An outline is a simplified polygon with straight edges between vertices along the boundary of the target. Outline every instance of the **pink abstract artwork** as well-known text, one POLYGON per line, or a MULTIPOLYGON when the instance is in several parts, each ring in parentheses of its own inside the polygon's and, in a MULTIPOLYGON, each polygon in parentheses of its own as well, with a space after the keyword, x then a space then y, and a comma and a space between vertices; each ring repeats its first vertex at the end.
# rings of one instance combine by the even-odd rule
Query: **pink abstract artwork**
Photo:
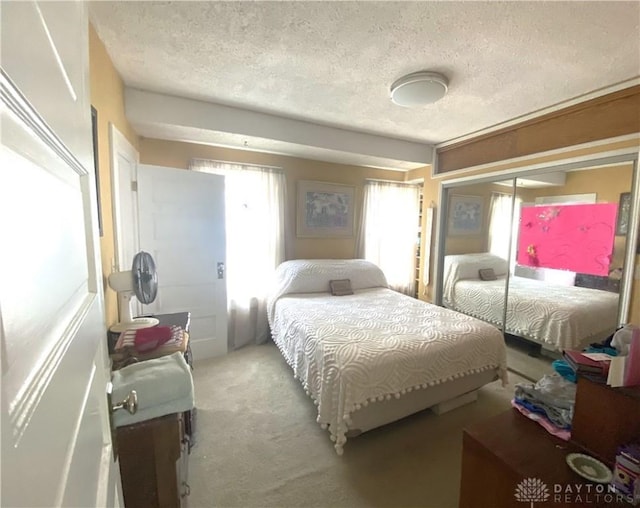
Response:
POLYGON ((608 275, 614 241, 617 207, 616 202, 595 204, 543 206, 526 206, 521 209, 520 230, 518 242, 517 261, 520 265, 558 269, 593 275, 608 275))

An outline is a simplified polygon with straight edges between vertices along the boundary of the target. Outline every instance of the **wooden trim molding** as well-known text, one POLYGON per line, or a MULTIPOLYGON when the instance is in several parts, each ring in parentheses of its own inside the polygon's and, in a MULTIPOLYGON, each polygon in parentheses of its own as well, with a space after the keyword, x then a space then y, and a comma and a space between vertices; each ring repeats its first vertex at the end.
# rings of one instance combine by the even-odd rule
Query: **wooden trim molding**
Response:
POLYGON ((640 84, 630 87, 549 113, 508 127, 453 144, 436 148, 437 163, 435 174, 442 174, 470 167, 562 148, 640 132, 640 84))

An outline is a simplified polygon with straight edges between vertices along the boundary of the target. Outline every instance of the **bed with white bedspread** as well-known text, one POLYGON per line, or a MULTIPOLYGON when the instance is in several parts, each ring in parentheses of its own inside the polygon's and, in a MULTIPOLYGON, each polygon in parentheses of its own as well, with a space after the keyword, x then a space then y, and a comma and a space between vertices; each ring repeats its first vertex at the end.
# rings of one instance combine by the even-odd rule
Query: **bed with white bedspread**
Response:
MULTIPOLYGON (((507 303, 507 318, 505 332, 542 343, 545 347, 557 350, 578 349, 613 332, 617 324, 618 295, 607 291, 563 285, 516 276, 510 276, 507 303)), ((447 307, 484 320, 498 326, 502 326, 505 301, 505 290, 508 265, 506 260, 488 253, 445 256, 443 280, 443 304, 447 307), (479 280, 478 269, 491 268, 497 276, 496 280, 479 280)))
MULTIPOLYGON (((276 288, 268 302, 268 313, 273 339, 297 377, 318 407, 317 422, 329 430, 337 452, 341 453, 347 436, 359 414, 396 401, 399 405, 404 397, 432 405, 476 389, 499 376, 506 377, 506 354, 502 335, 494 326, 462 314, 417 300, 388 289, 385 277, 377 266, 363 260, 296 260, 282 263, 277 270, 276 288), (329 290, 329 280, 350 279, 355 295, 332 296, 329 290), (432 389, 434 397, 427 397, 432 389)), ((365 430, 428 407, 430 405, 402 410, 366 426, 365 430)))

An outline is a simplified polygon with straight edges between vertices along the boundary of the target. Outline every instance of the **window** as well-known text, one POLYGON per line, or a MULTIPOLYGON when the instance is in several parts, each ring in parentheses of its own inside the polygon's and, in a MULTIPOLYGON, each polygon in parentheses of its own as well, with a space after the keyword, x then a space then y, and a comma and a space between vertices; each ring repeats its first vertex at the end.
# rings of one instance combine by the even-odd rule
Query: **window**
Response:
POLYGON ((505 259, 509 259, 509 247, 511 238, 511 258, 510 265, 512 270, 515 263, 517 239, 519 223, 520 208, 522 200, 518 197, 515 197, 515 201, 513 222, 511 222, 512 200, 512 196, 508 194, 493 193, 491 197, 489 236, 489 252, 505 259))
POLYGON ((416 277, 416 222, 419 216, 419 186, 410 184, 373 181, 368 181, 365 186, 361 256, 381 267, 391 288, 397 291, 413 296, 415 291, 416 277))

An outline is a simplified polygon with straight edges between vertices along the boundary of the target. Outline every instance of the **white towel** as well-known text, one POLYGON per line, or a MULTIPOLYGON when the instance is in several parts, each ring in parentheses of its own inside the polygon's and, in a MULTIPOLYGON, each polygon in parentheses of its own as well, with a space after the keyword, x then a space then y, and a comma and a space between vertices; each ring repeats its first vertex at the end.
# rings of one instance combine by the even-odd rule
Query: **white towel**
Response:
POLYGON ((126 425, 173 413, 178 413, 192 409, 194 405, 194 392, 191 371, 182 353, 178 352, 173 354, 133 364, 114 372, 112 377, 113 389, 112 400, 115 405, 127 397, 131 390, 136 390, 138 399, 138 410, 133 416, 125 410, 119 410, 114 413, 114 422, 117 427, 126 425))

